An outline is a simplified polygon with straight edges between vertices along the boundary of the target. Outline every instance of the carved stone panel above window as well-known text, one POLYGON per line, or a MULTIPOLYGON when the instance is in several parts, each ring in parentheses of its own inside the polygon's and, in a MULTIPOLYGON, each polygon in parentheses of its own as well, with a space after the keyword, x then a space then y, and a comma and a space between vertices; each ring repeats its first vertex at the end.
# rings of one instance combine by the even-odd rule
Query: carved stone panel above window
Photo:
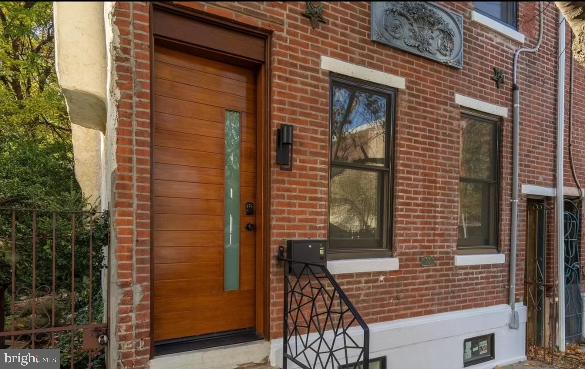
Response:
POLYGON ((434 4, 426 2, 398 2, 388 1, 378 2, 374 1, 371 6, 372 10, 372 40, 415 54, 458 68, 463 68, 463 17, 434 4))

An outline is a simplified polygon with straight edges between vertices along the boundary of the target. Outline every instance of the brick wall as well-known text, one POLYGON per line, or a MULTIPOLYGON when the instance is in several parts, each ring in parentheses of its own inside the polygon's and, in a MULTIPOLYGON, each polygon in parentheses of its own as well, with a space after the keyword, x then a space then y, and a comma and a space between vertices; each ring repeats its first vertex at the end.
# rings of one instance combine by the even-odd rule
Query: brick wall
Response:
MULTIPOLYGON (((186 7, 272 31, 272 138, 280 123, 295 125, 295 159, 293 172, 282 171, 273 163, 271 174, 271 232, 270 255, 274 256, 286 239, 327 237, 329 117, 329 74, 319 68, 320 56, 324 55, 406 78, 406 89, 399 91, 397 99, 394 230, 391 250, 400 260, 400 270, 395 272, 350 274, 337 278, 369 323, 497 304, 507 303, 508 265, 454 267, 457 238, 460 125, 460 108, 454 101, 455 92, 509 108, 511 117, 502 121, 500 249, 509 261, 511 157, 512 57, 519 44, 471 20, 472 2, 446 3, 442 5, 464 15, 464 68, 459 70, 370 41, 370 3, 324 3, 327 24, 313 30, 308 20, 300 15, 304 10, 305 2, 265 3, 251 2, 219 3, 181 3, 186 7), (505 70, 506 82, 500 90, 492 80, 493 66, 505 70), (437 266, 424 268, 419 265, 421 256, 435 256, 437 266)), ((118 167, 115 181, 113 211, 117 243, 118 281, 122 294, 118 312, 116 333, 119 343, 121 367, 143 367, 149 355, 149 208, 150 143, 149 100, 149 29, 148 6, 143 3, 117 3, 114 21, 120 34, 120 48, 115 65, 120 93, 118 109, 118 167)), ((554 171, 556 100, 557 11, 554 5, 546 5, 545 37, 538 55, 525 54, 520 58, 520 86, 522 92, 521 182, 554 188, 554 171)), ((282 270, 272 257, 270 267, 270 331, 273 338, 281 335, 282 291, 282 270)), ((585 130, 585 93, 581 87, 585 82, 585 73, 578 67, 575 76, 574 136, 583 137, 585 130)), ((535 4, 522 3, 520 10, 520 30, 528 36, 525 45, 534 45, 538 32, 538 10, 535 4)), ((517 299, 523 299, 523 286, 526 201, 520 201, 520 215, 517 299)), ((578 176, 585 185, 585 144, 575 138, 573 148, 578 176)), ((574 186, 566 153, 566 181, 574 186)))
POLYGON ((113 236, 114 240, 112 250, 115 260, 112 271, 117 291, 111 296, 114 300, 112 343, 111 351, 115 352, 114 360, 119 368, 142 368, 147 367, 150 354, 150 50, 149 4, 142 2, 116 2, 113 11, 113 22, 119 33, 113 61, 116 88, 119 93, 117 104, 116 150, 115 158, 117 165, 113 174, 112 218, 113 236))

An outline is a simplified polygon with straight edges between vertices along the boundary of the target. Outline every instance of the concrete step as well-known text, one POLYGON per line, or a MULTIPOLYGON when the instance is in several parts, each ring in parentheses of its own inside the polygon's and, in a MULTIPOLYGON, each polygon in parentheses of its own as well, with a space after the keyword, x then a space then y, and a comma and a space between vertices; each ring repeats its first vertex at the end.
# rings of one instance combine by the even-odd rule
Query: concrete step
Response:
POLYGON ((272 369, 268 363, 268 357, 270 349, 270 343, 266 341, 256 341, 252 342, 227 346, 159 356, 151 360, 150 365, 150 369, 272 369))

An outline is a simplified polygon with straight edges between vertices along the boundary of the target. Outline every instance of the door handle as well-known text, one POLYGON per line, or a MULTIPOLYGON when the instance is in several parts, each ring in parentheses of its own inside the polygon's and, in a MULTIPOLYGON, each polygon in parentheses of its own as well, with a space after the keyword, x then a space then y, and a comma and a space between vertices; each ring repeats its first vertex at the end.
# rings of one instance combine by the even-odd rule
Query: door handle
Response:
POLYGON ((247 223, 245 227, 247 231, 255 231, 256 229, 256 228, 255 224, 249 223, 247 223))

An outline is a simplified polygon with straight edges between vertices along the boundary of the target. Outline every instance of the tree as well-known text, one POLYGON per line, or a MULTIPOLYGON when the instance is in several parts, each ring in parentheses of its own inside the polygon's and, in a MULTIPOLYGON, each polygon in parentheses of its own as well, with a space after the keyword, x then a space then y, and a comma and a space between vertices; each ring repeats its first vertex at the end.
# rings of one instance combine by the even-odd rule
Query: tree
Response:
POLYGON ((18 206, 62 209, 77 208, 82 205, 80 188, 74 178, 70 123, 68 119, 64 101, 56 77, 54 62, 54 37, 52 19, 52 2, 2 2, 0 8, 0 206, 18 206))
MULTIPOLYGON (((88 322, 88 286, 93 285, 93 317, 103 315, 99 272, 103 266, 103 247, 108 241, 107 213, 98 218, 92 213, 56 213, 41 211, 34 213, 25 210, 14 212, 8 208, 79 211, 86 209, 86 203, 74 175, 70 123, 55 72, 52 2, 0 2, 0 332, 7 325, 27 330, 34 319, 36 327, 47 325, 46 303, 51 298, 56 298, 58 307, 55 325, 82 324, 88 322), (39 287, 52 285, 51 263, 55 249, 57 274, 54 287, 43 289, 39 287), (36 266, 36 297, 32 298, 28 290, 32 284, 32 264, 36 266), (15 265, 15 301, 9 301, 12 281, 11 266, 15 265), (72 270, 71 249, 75 249, 75 275, 66 272, 72 270), (32 233, 36 236, 36 261, 32 257, 32 233), (90 249, 94 275, 88 279, 90 249), (15 238, 16 258, 12 258, 12 234, 15 238), (75 302, 75 312, 70 311, 71 301, 75 302), (8 307, 11 303, 17 307, 14 313, 8 307), (35 304, 36 314, 30 313, 30 307, 35 304), (14 229, 11 220, 14 215, 16 220, 14 229)), ((75 351, 75 357, 62 356, 62 367, 71 361, 82 362, 88 357, 75 351)), ((57 341, 66 345, 67 337, 57 341)), ((0 349, 5 342, 0 339, 0 349)))
POLYGON ((565 17, 574 34, 574 38, 572 47, 575 60, 582 65, 585 66, 585 2, 555 2, 556 5, 565 17))

